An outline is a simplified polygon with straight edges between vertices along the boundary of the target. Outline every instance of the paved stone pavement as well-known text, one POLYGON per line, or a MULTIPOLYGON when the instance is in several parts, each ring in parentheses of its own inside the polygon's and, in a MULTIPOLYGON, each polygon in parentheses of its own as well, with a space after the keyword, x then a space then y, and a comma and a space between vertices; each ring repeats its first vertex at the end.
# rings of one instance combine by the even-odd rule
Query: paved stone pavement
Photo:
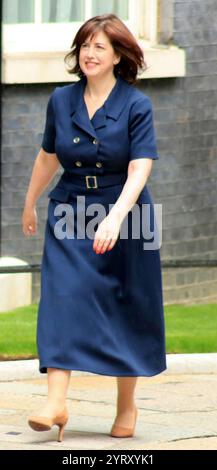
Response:
POLYGON ((108 436, 115 416, 116 390, 116 378, 85 373, 81 374, 72 371, 71 379, 67 402, 70 414, 70 418, 67 424, 64 441, 60 443, 56 442, 57 432, 57 427, 53 427, 51 431, 43 432, 34 432, 27 424, 28 415, 36 413, 44 403, 47 391, 46 376, 41 374, 38 378, 14 379, 0 381, 0 449, 20 449, 29 450, 44 449, 111 450, 151 450, 159 449, 166 450, 174 449, 189 450, 217 450, 217 374, 170 374, 166 372, 150 378, 139 377, 136 392, 136 402, 139 410, 135 436, 131 438, 115 438, 108 436))

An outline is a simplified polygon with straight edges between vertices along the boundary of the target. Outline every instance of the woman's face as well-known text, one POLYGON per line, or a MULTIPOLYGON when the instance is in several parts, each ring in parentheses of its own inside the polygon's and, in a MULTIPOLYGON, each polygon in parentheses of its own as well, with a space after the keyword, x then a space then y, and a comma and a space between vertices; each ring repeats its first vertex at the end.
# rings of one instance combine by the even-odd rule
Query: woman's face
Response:
POLYGON ((104 32, 100 31, 95 34, 90 41, 90 38, 87 38, 83 44, 81 44, 80 52, 79 57, 79 64, 82 71, 87 77, 97 77, 106 75, 110 72, 113 72, 114 67, 120 60, 118 56, 116 55, 112 45, 111 44, 108 37, 104 32))

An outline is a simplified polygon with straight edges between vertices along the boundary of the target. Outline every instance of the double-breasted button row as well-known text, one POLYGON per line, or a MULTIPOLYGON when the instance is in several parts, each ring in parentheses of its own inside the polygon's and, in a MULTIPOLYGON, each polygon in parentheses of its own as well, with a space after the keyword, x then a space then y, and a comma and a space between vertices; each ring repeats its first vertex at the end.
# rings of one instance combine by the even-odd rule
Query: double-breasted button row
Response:
MULTIPOLYGON (((80 142, 80 137, 77 136, 73 138, 73 142, 76 143, 80 142)), ((98 139, 94 138, 92 142, 95 146, 96 145, 98 144, 98 139)))
MULTIPOLYGON (((80 142, 80 137, 77 136, 73 138, 73 142, 76 143, 80 142)), ((79 161, 76 161, 75 164, 77 167, 81 167, 82 165, 83 164, 79 161)), ((96 162, 96 166, 97 168, 101 168, 102 167, 102 163, 100 162, 96 162)), ((92 142, 94 143, 92 144, 96 144, 94 145, 98 144, 98 139, 94 138, 92 142)))
MULTIPOLYGON (((79 161, 76 161, 75 164, 77 167, 81 167, 82 165, 83 164, 79 161)), ((101 168, 102 167, 102 163, 100 162, 96 162, 96 166, 97 168, 101 168)))

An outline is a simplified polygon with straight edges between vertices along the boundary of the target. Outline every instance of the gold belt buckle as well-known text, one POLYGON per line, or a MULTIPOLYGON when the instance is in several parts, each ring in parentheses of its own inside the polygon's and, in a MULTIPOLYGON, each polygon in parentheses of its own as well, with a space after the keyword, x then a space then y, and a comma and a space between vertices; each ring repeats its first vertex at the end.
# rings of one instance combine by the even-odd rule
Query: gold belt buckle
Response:
POLYGON ((85 176, 86 180, 86 187, 89 188, 98 188, 97 183, 97 178, 98 177, 94 176, 90 175, 92 176, 85 176), (94 180, 94 186, 90 186, 89 183, 89 178, 93 178, 94 180))

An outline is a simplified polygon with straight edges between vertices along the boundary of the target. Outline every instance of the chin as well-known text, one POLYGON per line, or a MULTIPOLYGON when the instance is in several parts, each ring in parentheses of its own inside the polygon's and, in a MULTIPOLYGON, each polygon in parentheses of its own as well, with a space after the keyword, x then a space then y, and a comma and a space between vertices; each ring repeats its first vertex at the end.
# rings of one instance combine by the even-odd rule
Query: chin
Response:
POLYGON ((93 77, 95 76, 96 77, 103 75, 98 71, 99 72, 94 71, 96 72, 92 71, 85 71, 85 74, 88 78, 88 76, 93 77))

